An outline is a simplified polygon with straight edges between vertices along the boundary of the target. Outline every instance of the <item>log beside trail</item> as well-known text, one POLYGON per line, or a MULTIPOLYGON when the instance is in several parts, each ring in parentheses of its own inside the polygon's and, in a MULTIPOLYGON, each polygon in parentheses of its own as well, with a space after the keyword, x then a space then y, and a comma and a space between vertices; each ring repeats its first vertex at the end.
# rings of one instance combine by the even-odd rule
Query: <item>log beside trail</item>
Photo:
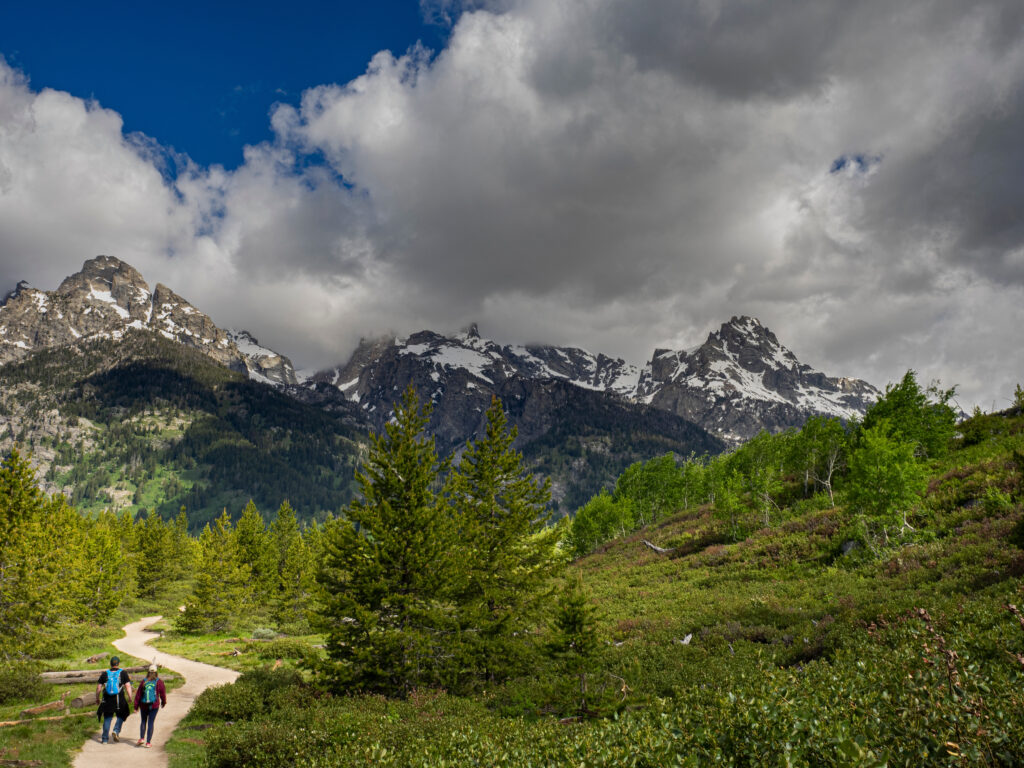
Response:
POLYGON ((5 727, 22 725, 26 725, 39 722, 63 720, 71 718, 91 716, 93 713, 75 713, 65 715, 28 719, 24 719, 9 721, 4 721, 0 722, 0 727, 5 727))
POLYGON ((25 718, 32 715, 40 714, 44 712, 56 710, 61 710, 65 709, 65 701, 66 693, 63 693, 58 700, 34 707, 24 709, 20 713, 20 717, 25 718))
MULTIPOLYGON (((57 685, 90 682, 95 682, 101 673, 108 670, 104 669, 96 669, 92 670, 75 670, 46 672, 40 673, 40 679, 44 682, 57 685)), ((133 673, 145 672, 148 668, 148 666, 122 667, 118 668, 133 673)))

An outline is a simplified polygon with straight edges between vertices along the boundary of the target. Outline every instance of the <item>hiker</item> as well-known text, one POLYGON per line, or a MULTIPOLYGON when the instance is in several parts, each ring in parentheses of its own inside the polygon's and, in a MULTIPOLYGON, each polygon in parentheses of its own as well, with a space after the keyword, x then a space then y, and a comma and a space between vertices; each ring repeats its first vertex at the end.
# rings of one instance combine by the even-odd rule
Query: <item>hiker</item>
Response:
POLYGON ((158 666, 154 663, 149 666, 146 678, 141 682, 135 694, 134 703, 141 716, 140 736, 135 745, 148 748, 152 746, 152 739, 155 717, 160 706, 166 706, 166 691, 164 683, 158 676, 158 666))
POLYGON ((119 741, 121 728, 130 713, 129 702, 132 695, 131 679, 127 671, 119 668, 120 658, 114 655, 110 661, 110 668, 101 673, 96 687, 96 700, 98 704, 97 717, 103 720, 101 743, 106 744, 109 736, 115 742, 119 741), (111 721, 116 716, 112 733, 110 729, 111 721))

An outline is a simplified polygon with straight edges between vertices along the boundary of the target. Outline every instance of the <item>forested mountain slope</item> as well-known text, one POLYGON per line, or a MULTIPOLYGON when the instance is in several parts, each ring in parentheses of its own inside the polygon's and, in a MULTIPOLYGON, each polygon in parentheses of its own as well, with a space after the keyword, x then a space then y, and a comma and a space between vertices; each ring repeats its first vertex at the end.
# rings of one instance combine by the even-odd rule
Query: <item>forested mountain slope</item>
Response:
POLYGON ((192 525, 200 527, 227 506, 236 515, 250 498, 266 511, 276 509, 285 498, 307 519, 336 511, 351 498, 353 472, 363 434, 361 420, 341 406, 328 410, 303 403, 217 363, 202 352, 143 330, 129 330, 121 340, 101 340, 42 350, 23 360, 0 367, 0 451, 17 444, 32 451, 48 491, 62 491, 82 511, 130 507, 154 510, 168 519, 187 506, 192 525))

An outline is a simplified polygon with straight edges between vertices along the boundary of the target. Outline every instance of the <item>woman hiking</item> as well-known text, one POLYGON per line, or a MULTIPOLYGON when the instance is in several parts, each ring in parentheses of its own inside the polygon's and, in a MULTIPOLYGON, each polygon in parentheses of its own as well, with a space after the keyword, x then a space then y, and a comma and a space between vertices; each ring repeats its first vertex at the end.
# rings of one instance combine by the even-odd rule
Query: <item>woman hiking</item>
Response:
POLYGON ((98 704, 97 717, 103 720, 101 743, 106 744, 111 737, 115 743, 119 740, 121 728, 131 711, 129 707, 129 698, 132 694, 131 680, 128 671, 119 668, 120 658, 115 656, 110 659, 110 669, 103 671, 99 677, 96 690, 96 699, 98 704), (110 729, 111 721, 116 716, 112 733, 110 729))
POLYGON ((141 715, 140 736, 135 745, 148 748, 152 747, 152 739, 156 714, 161 705, 166 706, 166 691, 164 683, 158 676, 158 669, 155 663, 149 666, 146 678, 139 685, 134 698, 134 705, 141 715))

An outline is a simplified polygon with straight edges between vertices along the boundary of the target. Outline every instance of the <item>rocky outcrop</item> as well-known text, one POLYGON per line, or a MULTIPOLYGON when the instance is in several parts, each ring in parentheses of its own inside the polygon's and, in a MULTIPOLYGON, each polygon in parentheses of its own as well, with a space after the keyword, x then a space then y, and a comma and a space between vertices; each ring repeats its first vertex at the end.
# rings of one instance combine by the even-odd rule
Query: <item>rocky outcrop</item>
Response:
POLYGON ((112 256, 99 256, 85 262, 81 271, 65 279, 55 291, 40 291, 23 282, 0 304, 0 365, 22 358, 39 349, 76 344, 82 340, 117 339, 134 330, 156 332, 168 339, 198 349, 221 364, 265 382, 280 385, 294 385, 297 381, 289 359, 262 347, 246 331, 235 334, 220 328, 205 314, 164 285, 158 284, 152 292, 140 273, 130 265, 112 256))

